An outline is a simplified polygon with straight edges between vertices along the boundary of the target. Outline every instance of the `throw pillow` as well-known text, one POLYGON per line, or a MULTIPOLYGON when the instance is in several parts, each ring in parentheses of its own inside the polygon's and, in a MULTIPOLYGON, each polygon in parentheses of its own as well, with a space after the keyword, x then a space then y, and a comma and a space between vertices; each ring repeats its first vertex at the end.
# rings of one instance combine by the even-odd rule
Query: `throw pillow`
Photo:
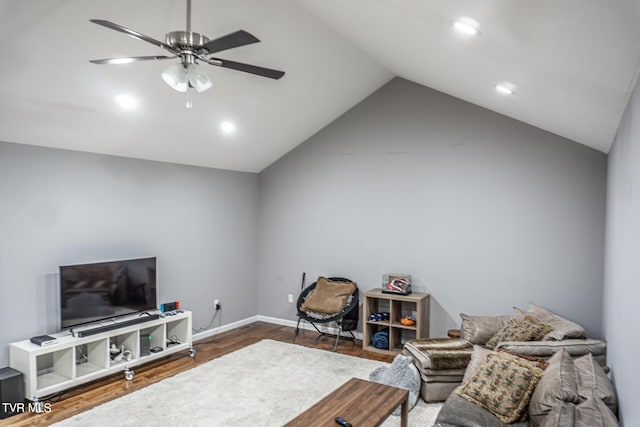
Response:
POLYGON ((465 340, 473 344, 478 344, 483 345, 497 332, 505 326, 505 324, 513 317, 508 315, 500 316, 478 316, 459 313, 462 320, 461 327, 461 337, 465 340))
POLYGON ((458 395, 488 410, 505 423, 511 423, 517 421, 527 408, 530 397, 536 385, 542 376, 543 371, 526 361, 502 353, 492 352, 486 358, 472 378, 457 390, 458 395))
POLYGON ((617 398, 615 390, 612 383, 608 378, 602 367, 593 359, 592 354, 588 354, 574 359, 575 369, 576 369, 578 394, 582 399, 586 399, 592 396, 601 400, 607 405, 614 414, 617 414, 617 398))
POLYGON ((576 370, 573 359, 567 351, 561 350, 552 356, 549 360, 549 364, 532 395, 529 404, 529 414, 532 427, 542 426, 550 412, 568 402, 575 404, 579 402, 577 379, 576 370))
POLYGON ((541 322, 551 325, 553 330, 547 333, 541 340, 560 340, 572 338, 585 338, 586 336, 584 328, 578 324, 567 319, 547 309, 533 303, 530 303, 527 313, 515 306, 515 317, 521 319, 527 315, 531 315, 541 322))
POLYGON ((601 399, 591 397, 579 404, 575 408, 575 427, 618 427, 619 425, 616 417, 601 399))
POLYGON ((346 305, 348 298, 357 290, 357 285, 353 282, 332 281, 323 277, 319 277, 313 290, 306 298, 299 310, 328 314, 332 314, 340 312, 346 305))
POLYGON ((512 319, 486 343, 486 346, 493 349, 499 343, 503 341, 528 341, 539 340, 551 330, 551 326, 541 323, 532 316, 526 315, 522 321, 512 319))
POLYGON ((530 355, 522 354, 510 351, 506 349, 501 348, 496 351, 524 359, 535 366, 544 371, 548 367, 549 363, 544 358, 530 355))
MULTIPOLYGON (((382 366, 377 368, 369 374, 369 379, 374 382, 405 389, 409 391, 409 395, 408 402, 409 410, 413 408, 417 401, 419 396, 421 384, 420 373, 413 363, 413 358, 400 354, 395 357, 390 366, 382 366)), ((401 408, 397 408, 392 415, 401 415, 401 408)))
MULTIPOLYGON (((491 350, 485 348, 474 344, 470 360, 466 368, 462 381, 463 384, 467 382, 477 371, 481 364, 485 359, 487 355, 491 353, 491 350)), ((527 361, 540 369, 545 370, 549 363, 545 359, 538 357, 519 354, 502 349, 499 349, 498 351, 514 357, 519 357, 527 361)))

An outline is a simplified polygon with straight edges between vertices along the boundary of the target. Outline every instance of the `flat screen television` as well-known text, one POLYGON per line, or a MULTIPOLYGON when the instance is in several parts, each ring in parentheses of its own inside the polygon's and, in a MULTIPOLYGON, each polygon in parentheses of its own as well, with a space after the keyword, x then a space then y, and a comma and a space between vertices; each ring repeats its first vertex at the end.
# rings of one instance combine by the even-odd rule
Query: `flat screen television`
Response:
POLYGON ((60 298, 61 328, 70 328, 80 325, 145 311, 157 309, 156 292, 156 257, 84 264, 60 266, 60 298))

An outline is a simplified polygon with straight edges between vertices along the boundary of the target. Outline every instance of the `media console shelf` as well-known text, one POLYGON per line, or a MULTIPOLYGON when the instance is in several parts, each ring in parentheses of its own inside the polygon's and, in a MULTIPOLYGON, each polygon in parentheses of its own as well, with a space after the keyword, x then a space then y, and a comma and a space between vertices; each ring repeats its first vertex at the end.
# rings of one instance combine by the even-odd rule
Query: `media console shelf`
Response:
POLYGON ((402 350, 404 342, 410 339, 423 338, 429 337, 429 294, 419 293, 412 293, 408 295, 402 295, 383 293, 379 288, 364 292, 363 311, 363 337, 362 344, 364 350, 388 354, 397 354, 402 350), (374 334, 383 329, 388 330, 389 338, 389 349, 378 349, 372 345, 371 339, 374 334), (369 320, 370 315, 379 312, 389 312, 389 319, 378 321, 369 320), (415 316, 415 324, 410 326, 401 324, 401 318, 415 316))
POLYGON ((192 321, 191 312, 186 311, 140 323, 132 324, 125 322, 125 326, 99 333, 76 338, 69 333, 54 334, 58 343, 42 347, 25 340, 10 344, 10 367, 22 373, 24 378, 25 397, 30 400, 36 402, 47 396, 93 380, 123 371, 127 380, 133 379, 134 373, 131 368, 182 350, 189 350, 190 357, 195 357, 195 351, 192 346, 192 321), (127 351, 127 357, 123 357, 119 360, 111 360, 110 349, 112 344, 127 351), (148 346, 141 346, 141 337, 150 341, 148 346), (145 348, 162 349, 146 354, 145 348))

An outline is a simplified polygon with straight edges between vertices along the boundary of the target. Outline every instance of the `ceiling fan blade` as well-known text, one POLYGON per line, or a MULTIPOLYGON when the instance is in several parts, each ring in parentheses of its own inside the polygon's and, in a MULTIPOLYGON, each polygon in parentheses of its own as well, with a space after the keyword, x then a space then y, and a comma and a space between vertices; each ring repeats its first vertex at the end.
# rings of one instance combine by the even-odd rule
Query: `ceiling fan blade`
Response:
POLYGON ((167 56, 161 55, 159 56, 148 56, 128 57, 110 58, 104 59, 90 60, 89 62, 96 64, 125 64, 133 62, 153 60, 159 60, 172 59, 178 56, 167 56))
POLYGON ((169 45, 145 35, 135 31, 109 21, 98 19, 90 19, 90 21, 94 23, 126 34, 132 37, 152 44, 165 49, 173 53, 178 53, 175 49, 169 45))
POLYGON ((261 41, 251 34, 243 30, 239 30, 237 31, 210 41, 204 44, 202 48, 207 50, 209 54, 254 43, 261 41))
POLYGON ((210 63, 210 64, 245 72, 250 73, 269 78, 274 79, 280 79, 285 73, 285 72, 273 69, 242 63, 218 58, 210 58, 204 61, 210 63))

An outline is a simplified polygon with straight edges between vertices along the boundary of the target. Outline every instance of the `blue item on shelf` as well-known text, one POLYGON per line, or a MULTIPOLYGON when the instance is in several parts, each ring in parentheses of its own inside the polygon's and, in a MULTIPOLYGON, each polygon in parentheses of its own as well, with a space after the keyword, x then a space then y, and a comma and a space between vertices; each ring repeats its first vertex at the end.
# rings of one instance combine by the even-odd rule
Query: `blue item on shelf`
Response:
POLYGON ((368 320, 371 321, 377 321, 388 320, 389 318, 389 313, 387 312, 382 312, 378 313, 374 313, 369 316, 368 320))
POLYGON ((371 340, 372 344, 375 348, 380 349, 389 350, 389 333, 387 329, 384 329, 377 332, 372 336, 371 340))

